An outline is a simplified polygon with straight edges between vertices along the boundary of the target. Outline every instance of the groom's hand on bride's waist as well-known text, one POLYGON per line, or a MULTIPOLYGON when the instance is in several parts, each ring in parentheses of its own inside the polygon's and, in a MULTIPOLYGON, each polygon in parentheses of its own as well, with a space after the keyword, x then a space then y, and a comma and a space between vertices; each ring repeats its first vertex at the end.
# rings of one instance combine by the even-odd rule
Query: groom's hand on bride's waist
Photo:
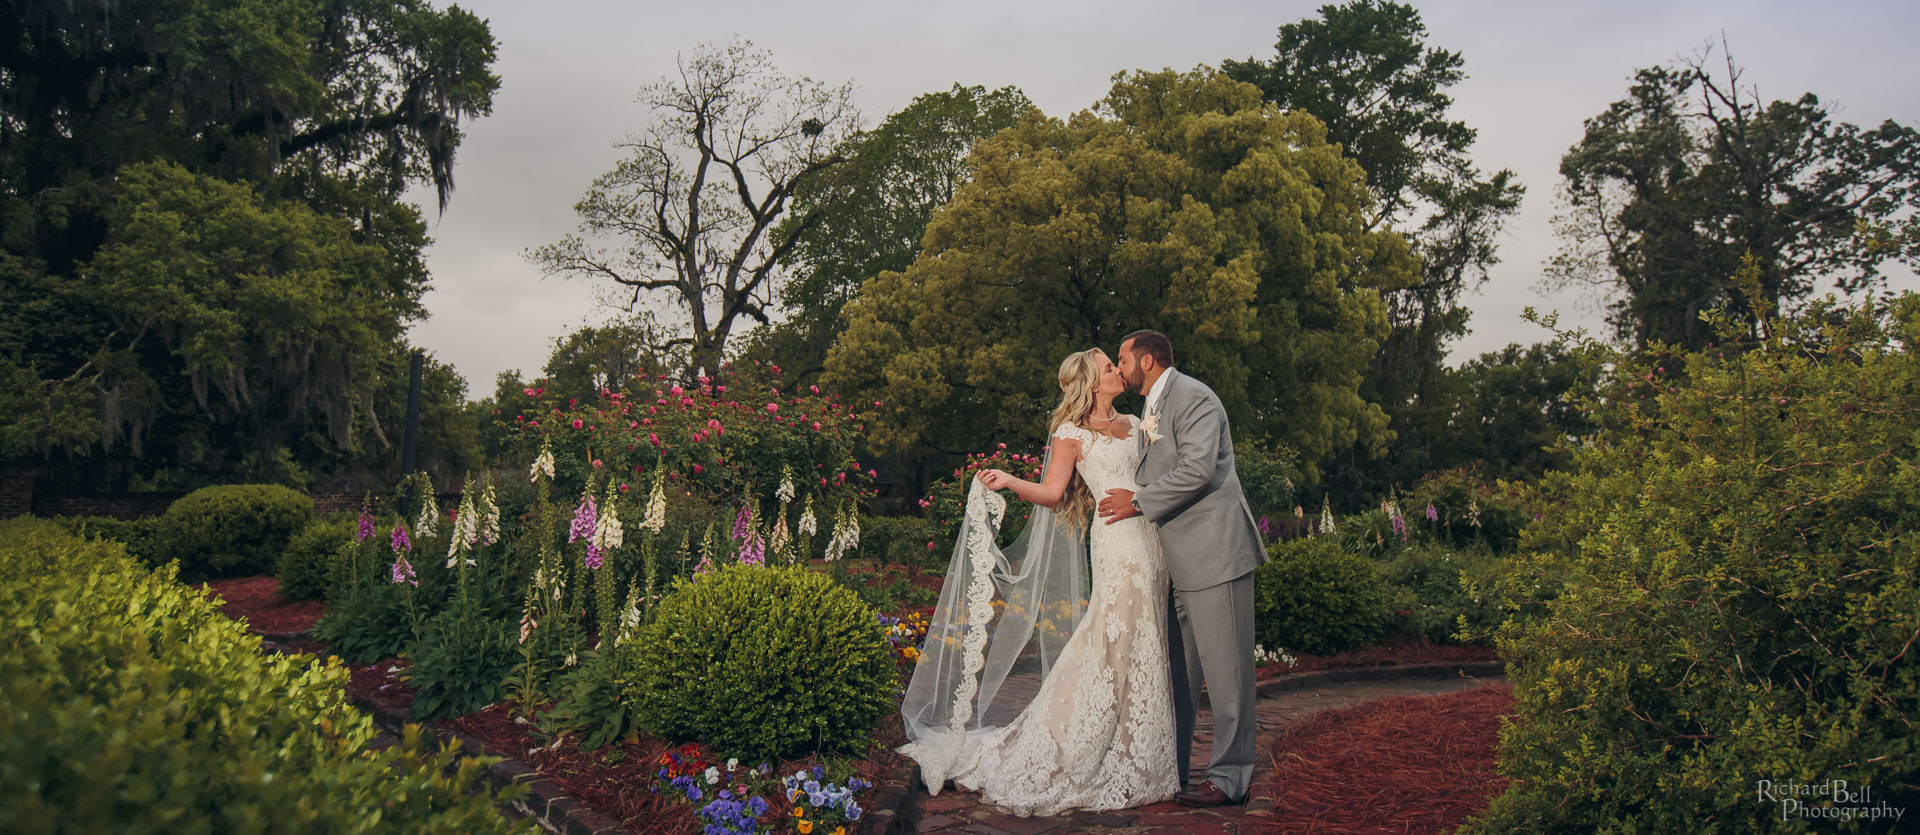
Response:
POLYGON ((1104 518, 1106 524, 1112 524, 1118 521, 1142 514, 1134 502, 1134 492, 1123 489, 1109 489, 1098 505, 1099 515, 1104 518))

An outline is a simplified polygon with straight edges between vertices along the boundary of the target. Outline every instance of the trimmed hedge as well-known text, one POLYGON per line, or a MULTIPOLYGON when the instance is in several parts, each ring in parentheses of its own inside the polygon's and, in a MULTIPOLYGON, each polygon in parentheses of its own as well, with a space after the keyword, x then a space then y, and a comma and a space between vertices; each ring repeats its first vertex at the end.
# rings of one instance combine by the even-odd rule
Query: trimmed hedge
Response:
POLYGON ((681 579, 636 638, 633 672, 626 689, 635 704, 638 726, 669 739, 700 741, 722 754, 748 761, 791 757, 813 751, 857 750, 866 744, 877 719, 894 708, 898 677, 886 638, 873 612, 825 575, 803 569, 732 565, 690 583, 681 579))
POLYGON ((376 732, 369 718, 345 703, 346 669, 302 655, 261 655, 259 640, 219 612, 213 600, 176 582, 174 566, 150 570, 130 560, 117 542, 79 539, 43 519, 0 521, 0 705, 0 816, 12 832, 514 832, 484 794, 469 794, 481 783, 486 761, 463 758, 451 775, 442 772, 458 757, 452 745, 429 751, 412 730, 403 744, 378 752, 367 749, 376 732))
POLYGON ((342 548, 352 543, 356 534, 357 517, 350 514, 340 514, 312 522, 292 537, 276 563, 274 575, 279 581, 279 594, 286 599, 320 599, 331 593, 335 562, 343 559, 342 548))
POLYGON ((180 560, 180 574, 189 580, 270 573, 292 537, 314 519, 312 499, 301 492, 277 485, 225 485, 199 489, 174 502, 160 519, 159 530, 165 557, 180 560))
POLYGON ((1382 580, 1372 560, 1343 550, 1333 537, 1321 536, 1273 543, 1268 547, 1273 559, 1255 570, 1256 642, 1270 650, 1284 649, 1316 655, 1325 655, 1372 644, 1382 635, 1386 614, 1382 580))

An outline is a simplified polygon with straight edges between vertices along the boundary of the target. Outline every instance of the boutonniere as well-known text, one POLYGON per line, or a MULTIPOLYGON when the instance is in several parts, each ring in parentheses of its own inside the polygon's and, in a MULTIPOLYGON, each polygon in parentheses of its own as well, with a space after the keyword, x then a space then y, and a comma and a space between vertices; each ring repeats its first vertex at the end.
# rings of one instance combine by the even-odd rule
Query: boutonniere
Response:
POLYGON ((1146 432, 1147 443, 1150 444, 1163 438, 1163 436, 1156 431, 1158 426, 1158 415, 1152 415, 1144 419, 1141 424, 1141 428, 1146 432))

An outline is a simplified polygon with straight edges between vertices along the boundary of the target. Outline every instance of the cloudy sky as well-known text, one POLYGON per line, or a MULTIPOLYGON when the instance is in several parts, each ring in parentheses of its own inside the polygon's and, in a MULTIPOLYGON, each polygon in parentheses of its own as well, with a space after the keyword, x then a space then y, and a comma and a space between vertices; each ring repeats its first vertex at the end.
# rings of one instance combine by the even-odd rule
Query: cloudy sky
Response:
MULTIPOLYGON (((605 316, 587 282, 543 278, 523 254, 574 229, 573 202, 619 158, 612 144, 646 126, 649 114, 633 101, 638 88, 673 70, 677 54, 737 34, 770 51, 781 71, 837 84, 851 79, 867 127, 921 95, 958 84, 1019 87, 1047 114, 1064 118, 1102 98, 1115 71, 1217 65, 1223 58, 1271 57, 1277 27, 1315 14, 1322 2, 976 0, 972 2, 621 2, 478 0, 459 4, 488 19, 500 48, 495 70, 502 80, 492 115, 472 123, 459 153, 454 198, 443 215, 433 212, 431 195, 418 195, 432 225, 430 319, 414 328, 413 339, 467 376, 472 396, 488 395, 499 370, 538 371, 558 335, 605 316)), ((1546 332, 1518 318, 1526 305, 1563 312, 1563 320, 1598 326, 1598 299, 1575 291, 1546 295, 1539 285, 1542 264, 1558 248, 1549 223, 1556 210, 1559 157, 1580 137, 1583 121, 1623 96, 1634 69, 1674 61, 1723 36, 1763 99, 1792 99, 1810 90, 1838 109, 1839 119, 1866 126, 1888 119, 1920 126, 1920 65, 1907 57, 1920 22, 1920 5, 1909 2, 1558 2, 1418 2, 1433 45, 1463 53, 1468 79, 1453 89, 1456 116, 1480 132, 1473 154, 1483 170, 1513 169, 1529 191, 1521 213, 1500 242, 1501 263, 1470 301, 1473 332, 1453 346, 1454 363, 1511 342, 1537 342, 1546 332)), ((1920 281, 1903 272, 1891 285, 1920 290, 1920 281)))

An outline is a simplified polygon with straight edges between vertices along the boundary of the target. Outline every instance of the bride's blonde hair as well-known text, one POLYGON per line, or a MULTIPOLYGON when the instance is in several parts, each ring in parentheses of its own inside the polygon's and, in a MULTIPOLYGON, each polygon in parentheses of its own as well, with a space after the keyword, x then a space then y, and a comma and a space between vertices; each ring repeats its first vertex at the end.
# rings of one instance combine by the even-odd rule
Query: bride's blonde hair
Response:
MULTIPOLYGON (((1049 437, 1064 424, 1071 424, 1093 432, 1084 422, 1095 406, 1094 388, 1102 373, 1100 349, 1094 348, 1068 355, 1060 367, 1058 378, 1063 395, 1051 416, 1048 433, 1049 437)), ((1053 509, 1054 516, 1076 530, 1084 530, 1090 521, 1096 500, 1075 467, 1072 472, 1062 499, 1053 509)), ((1063 462, 1065 466, 1073 467, 1072 462, 1063 462)))

